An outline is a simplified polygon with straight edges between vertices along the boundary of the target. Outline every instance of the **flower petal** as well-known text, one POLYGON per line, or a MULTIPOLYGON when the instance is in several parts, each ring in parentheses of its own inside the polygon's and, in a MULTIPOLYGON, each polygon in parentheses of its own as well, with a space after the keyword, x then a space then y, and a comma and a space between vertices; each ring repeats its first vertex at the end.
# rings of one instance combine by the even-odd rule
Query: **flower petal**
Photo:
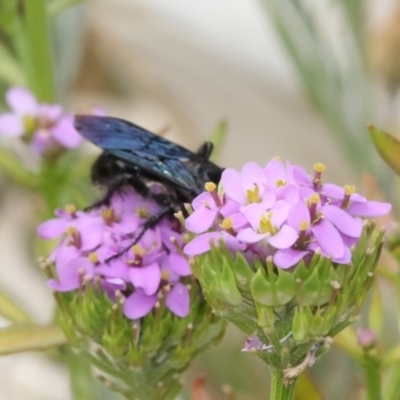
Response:
POLYGON ((245 190, 249 189, 253 189, 255 185, 260 186, 258 187, 263 187, 267 184, 267 180, 265 176, 264 172, 260 165, 254 162, 247 162, 243 167, 241 171, 241 178, 242 188, 245 190))
POLYGON ((268 163, 264 169, 265 177, 266 175, 268 185, 273 187, 277 187, 277 183, 278 181, 282 181, 286 182, 287 180, 287 175, 285 166, 282 161, 277 159, 273 159, 268 163))
POLYGON ((152 309, 155 305, 157 301, 157 295, 148 296, 141 291, 137 290, 126 299, 124 304, 124 308, 123 308, 125 316, 131 319, 138 319, 148 314, 152 309))
POLYGON ((221 178, 221 184, 224 191, 227 197, 241 204, 246 204, 247 200, 244 192, 241 185, 241 178, 240 174, 235 169, 228 168, 223 171, 221 178))
POLYGON ((270 245, 278 249, 285 249, 290 247, 295 243, 299 236, 295 229, 290 226, 285 224, 281 228, 278 233, 273 236, 272 236, 267 239, 270 245))
POLYGON ((269 233, 265 233, 261 234, 256 232, 251 228, 245 228, 238 233, 236 237, 239 241, 250 244, 258 242, 270 235, 269 233))
POLYGON ((168 294, 166 300, 166 306, 169 308, 171 312, 180 317, 185 318, 189 313, 190 309, 189 304, 190 306, 190 301, 188 289, 187 290, 186 286, 180 283, 176 283, 168 294))
POLYGON ((176 272, 178 275, 183 276, 188 276, 192 274, 189 264, 186 258, 181 255, 182 254, 175 253, 171 253, 169 256, 169 262, 172 270, 176 272))
POLYGON ((10 136, 18 137, 23 135, 25 130, 22 119, 18 116, 13 114, 7 113, 0 115, 0 134, 10 136))
POLYGON ((59 281, 51 280, 48 283, 49 286, 55 290, 64 292, 73 290, 78 288, 82 283, 82 277, 84 276, 93 277, 94 265, 87 260, 87 259, 83 257, 79 257, 71 260, 67 263, 61 268, 57 268, 57 270, 59 281))
POLYGON ((18 114, 23 115, 30 115, 35 116, 37 112, 38 104, 36 99, 34 95, 30 91, 25 88, 21 87, 13 87, 8 90, 5 97, 7 102, 11 109, 18 114))
POLYGON ((301 223, 304 222, 308 224, 309 226, 310 222, 310 212, 308 208, 304 202, 302 201, 301 201, 291 207, 290 211, 289 211, 287 219, 287 223, 291 226, 298 232, 299 232, 301 223))
POLYGON ((190 256, 192 256, 204 253, 210 250, 211 247, 210 242, 212 239, 217 244, 218 239, 222 237, 222 232, 208 232, 201 234, 185 245, 184 249, 184 253, 190 256))
POLYGON ((303 251, 295 250, 291 248, 285 248, 287 249, 278 250, 275 254, 273 258, 273 260, 274 264, 280 268, 285 269, 289 268, 295 265, 308 253, 307 251, 303 251))
POLYGON ((386 215, 391 211, 392 207, 390 203, 385 203, 373 201, 362 202, 352 203, 349 207, 347 211, 349 214, 362 217, 378 217, 386 215))
POLYGON ((57 218, 53 218, 53 219, 48 220, 37 227, 37 232, 39 236, 43 239, 53 239, 62 235, 69 224, 71 222, 57 218))
POLYGON ((218 211, 217 209, 211 209, 203 205, 197 209, 191 214, 189 216, 186 220, 185 225, 187 230, 194 233, 202 233, 209 229, 212 225, 217 215, 218 211))
POLYGON ((321 211, 326 219, 332 222, 338 230, 347 235, 351 237, 359 238, 361 235, 363 224, 362 220, 353 217, 347 212, 340 208, 336 206, 330 205, 326 205, 321 207, 321 211))
POLYGON ((43 155, 46 151, 48 149, 55 144, 54 140, 50 137, 50 132, 46 129, 38 129, 33 136, 31 144, 32 148, 36 154, 41 155, 43 155))
POLYGON ((333 257, 334 258, 338 258, 343 257, 345 253, 343 241, 340 235, 337 230, 331 222, 327 220, 323 219, 315 225, 311 226, 311 230, 317 240, 318 244, 321 248, 324 253, 333 257))
POLYGON ((130 280, 135 287, 143 289, 144 294, 150 296, 156 293, 159 287, 161 280, 161 272, 158 263, 154 263, 146 266, 136 267, 131 267, 129 271, 130 280))
POLYGON ((73 126, 73 117, 70 115, 66 115, 60 119, 56 125, 52 128, 51 133, 52 131, 52 136, 59 144, 68 149, 77 148, 82 144, 83 140, 82 136, 80 136, 73 126))

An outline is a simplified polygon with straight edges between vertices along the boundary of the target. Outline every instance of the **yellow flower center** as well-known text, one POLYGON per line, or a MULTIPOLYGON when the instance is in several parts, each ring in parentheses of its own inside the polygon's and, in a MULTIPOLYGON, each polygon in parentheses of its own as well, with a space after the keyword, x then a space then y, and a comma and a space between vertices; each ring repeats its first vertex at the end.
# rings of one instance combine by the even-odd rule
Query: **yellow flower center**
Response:
POLYGON ((266 216, 264 213, 261 217, 259 231, 259 233, 267 233, 274 234, 276 231, 271 221, 272 216, 272 212, 269 212, 266 216))
POLYGON ((149 217, 149 213, 147 207, 143 206, 141 207, 137 207, 135 210, 136 214, 142 219, 147 219, 149 217))
POLYGON ((276 181, 276 186, 278 187, 282 187, 287 185, 287 181, 282 179, 280 179, 276 181))
POLYGON ((253 190, 247 190, 246 192, 246 196, 248 200, 249 203, 260 203, 261 201, 261 199, 259 195, 259 188, 256 184, 253 190))

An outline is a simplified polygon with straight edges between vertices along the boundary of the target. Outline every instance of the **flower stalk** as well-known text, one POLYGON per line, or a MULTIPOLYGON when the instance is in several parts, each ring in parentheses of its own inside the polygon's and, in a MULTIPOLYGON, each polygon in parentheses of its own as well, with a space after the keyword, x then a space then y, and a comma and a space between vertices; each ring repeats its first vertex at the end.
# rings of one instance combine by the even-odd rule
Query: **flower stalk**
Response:
POLYGON ((283 372, 278 370, 273 369, 271 372, 271 387, 269 400, 293 400, 294 398, 297 378, 289 383, 285 383, 283 372))

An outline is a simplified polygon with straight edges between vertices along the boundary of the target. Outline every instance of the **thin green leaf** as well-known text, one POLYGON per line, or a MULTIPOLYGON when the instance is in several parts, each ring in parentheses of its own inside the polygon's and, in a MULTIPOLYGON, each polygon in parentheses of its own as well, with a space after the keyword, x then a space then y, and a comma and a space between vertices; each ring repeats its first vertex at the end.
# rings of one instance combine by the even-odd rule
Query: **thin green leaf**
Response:
POLYGON ((0 355, 5 355, 27 351, 40 350, 45 350, 52 347, 64 345, 67 341, 61 329, 58 325, 50 325, 44 326, 29 324, 21 324, 15 325, 0 330, 0 355))
POLYGON ((393 367, 384 383, 382 390, 383 394, 383 400, 398 400, 399 395, 400 391, 400 363, 399 363, 393 367))
POLYGON ((54 102, 55 98, 55 94, 53 66, 53 60, 50 42, 50 37, 46 6, 47 0, 27 0, 24 2, 25 8, 25 19, 26 37, 28 44, 28 49, 30 53, 30 65, 31 69, 30 84, 39 101, 54 102))
POLYGON ((375 280, 372 293, 372 297, 369 310, 368 319, 370 329, 374 331, 379 338, 382 330, 383 322, 383 314, 384 316, 383 307, 383 303, 380 289, 378 280, 375 280))
POLYGON ((382 366, 385 367, 389 366, 393 364, 398 363, 400 364, 400 345, 399 345, 395 347, 386 352, 382 360, 382 366))
POLYGON ((27 313, 23 310, 8 296, 4 292, 0 291, 0 315, 14 323, 27 323, 31 322, 31 319, 27 313))
POLYGON ((4 81, 8 85, 26 85, 26 81, 22 67, 18 61, 4 45, 0 41, 0 61, 1 59, 0 68, 0 80, 4 81))
POLYGON ((386 163, 400 176, 400 141, 388 133, 375 127, 375 126, 371 124, 368 127, 371 137, 376 148, 379 153, 386 163))
POLYGON ((226 140, 226 136, 228 129, 228 125, 227 121, 223 120, 219 122, 211 136, 210 139, 214 146, 214 150, 211 159, 211 161, 216 161, 219 157, 224 144, 226 140))

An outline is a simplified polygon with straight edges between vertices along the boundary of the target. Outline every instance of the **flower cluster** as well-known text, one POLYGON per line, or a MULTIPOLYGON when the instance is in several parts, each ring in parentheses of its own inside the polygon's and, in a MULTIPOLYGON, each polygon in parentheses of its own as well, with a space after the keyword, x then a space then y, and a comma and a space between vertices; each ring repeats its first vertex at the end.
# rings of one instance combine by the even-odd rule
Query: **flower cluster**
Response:
POLYGON ((0 114, 0 134, 10 136, 22 138, 24 141, 30 144, 35 153, 41 156, 56 153, 63 149, 71 149, 79 147, 82 142, 82 138, 78 133, 73 126, 73 116, 65 112, 61 105, 53 104, 39 103, 33 94, 28 90, 22 87, 11 87, 6 94, 6 102, 10 108, 11 112, 0 114))
POLYGON ((347 185, 343 187, 328 183, 322 184, 321 177, 325 169, 324 164, 316 164, 314 176, 309 176, 303 168, 274 159, 263 168, 254 162, 245 165, 240 173, 233 169, 227 169, 222 173, 221 184, 222 190, 218 193, 215 185, 208 184, 205 191, 192 202, 193 213, 186 219, 186 229, 197 235, 183 250, 189 257, 210 251, 211 242, 217 245, 221 239, 231 251, 241 251, 248 260, 273 257, 273 264, 282 269, 289 269, 303 260, 308 261, 317 250, 325 257, 331 257, 333 262, 340 264, 349 264, 351 260, 351 248, 359 241, 363 227, 362 217, 378 217, 390 213, 391 204, 371 201, 356 193, 354 186, 347 185))
POLYGON ((189 312, 189 295, 188 286, 182 283, 182 278, 191 274, 187 260, 177 251, 183 243, 179 231, 180 225, 174 220, 164 219, 155 228, 144 230, 144 224, 149 217, 161 209, 156 203, 145 200, 131 190, 123 193, 114 195, 109 205, 89 211, 77 211, 72 205, 56 212, 56 218, 47 221, 39 226, 38 233, 44 239, 51 239, 62 236, 62 240, 50 256, 50 260, 55 266, 55 277, 47 282, 53 290, 61 292, 80 290, 89 285, 97 288, 99 283, 111 300, 115 300, 118 292, 119 300, 123 296, 123 311, 126 317, 133 320, 143 317, 165 302, 165 306, 174 314, 180 317, 186 317, 189 312), (131 246, 138 234, 142 235, 137 243, 131 246))

